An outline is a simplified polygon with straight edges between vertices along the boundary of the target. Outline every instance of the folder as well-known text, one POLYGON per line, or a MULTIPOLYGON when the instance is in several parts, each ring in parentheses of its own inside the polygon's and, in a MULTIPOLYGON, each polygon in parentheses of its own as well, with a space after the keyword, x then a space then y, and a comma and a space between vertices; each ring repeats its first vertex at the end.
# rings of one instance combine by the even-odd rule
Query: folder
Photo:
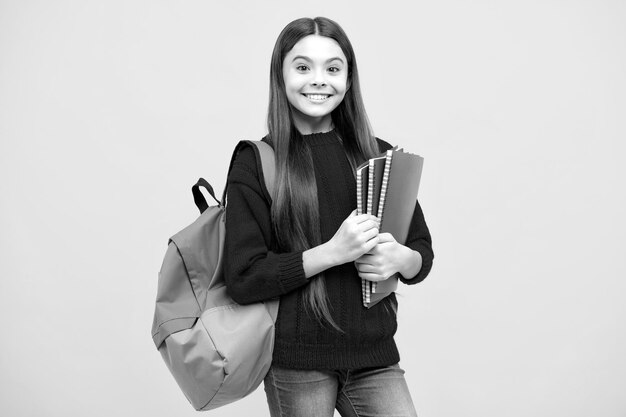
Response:
POLYGON ((381 220, 380 232, 390 232, 399 243, 405 244, 413 214, 415 209, 423 165, 423 158, 418 155, 396 151, 392 151, 392 158, 387 160, 390 164, 384 168, 389 171, 383 179, 378 213, 381 220))
MULTIPOLYGON (((415 207, 423 165, 423 158, 394 147, 381 156, 371 159, 357 168, 357 214, 361 214, 363 210, 378 217, 380 221, 379 232, 390 232, 399 243, 405 244, 415 207)), ((363 303, 368 309, 396 290, 398 283, 398 273, 379 283, 362 280, 363 303)))

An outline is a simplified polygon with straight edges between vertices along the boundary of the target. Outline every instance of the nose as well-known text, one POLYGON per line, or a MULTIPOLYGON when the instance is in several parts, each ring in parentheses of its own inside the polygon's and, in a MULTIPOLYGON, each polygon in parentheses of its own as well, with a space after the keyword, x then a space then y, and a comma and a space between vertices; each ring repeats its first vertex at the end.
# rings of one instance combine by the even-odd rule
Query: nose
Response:
POLYGON ((316 71, 312 80, 311 85, 317 87, 323 87, 327 85, 325 80, 324 77, 323 71, 316 71))

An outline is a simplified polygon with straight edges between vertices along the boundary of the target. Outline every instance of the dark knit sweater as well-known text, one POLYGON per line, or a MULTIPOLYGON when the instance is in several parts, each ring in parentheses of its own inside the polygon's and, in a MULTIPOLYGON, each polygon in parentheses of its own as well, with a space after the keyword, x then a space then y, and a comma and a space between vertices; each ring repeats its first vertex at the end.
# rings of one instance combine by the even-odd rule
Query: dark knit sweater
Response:
MULTIPOLYGON (((361 281, 353 262, 333 267, 325 271, 327 292, 333 318, 344 332, 340 333, 327 325, 323 325, 304 307, 303 290, 309 282, 303 271, 302 251, 279 253, 269 250, 276 247, 270 219, 271 199, 263 183, 261 168, 257 166, 253 148, 246 147, 237 155, 228 179, 224 273, 228 292, 237 303, 244 304, 280 297, 280 306, 276 326, 273 363, 279 366, 298 369, 351 369, 391 365, 399 362, 399 354, 393 338, 397 325, 394 309, 398 304, 394 293, 370 309, 362 306, 361 281)), ((311 148, 318 192, 321 236, 323 243, 331 239, 343 221, 356 207, 356 182, 342 144, 335 133, 331 132, 303 135, 311 148)), ((423 260, 421 271, 414 277, 399 277, 405 284, 414 284, 423 280, 430 271, 433 259, 430 235, 420 207, 417 203, 406 244, 410 248, 419 251, 423 260)), ((378 140, 381 152, 392 147, 386 142, 378 140)))

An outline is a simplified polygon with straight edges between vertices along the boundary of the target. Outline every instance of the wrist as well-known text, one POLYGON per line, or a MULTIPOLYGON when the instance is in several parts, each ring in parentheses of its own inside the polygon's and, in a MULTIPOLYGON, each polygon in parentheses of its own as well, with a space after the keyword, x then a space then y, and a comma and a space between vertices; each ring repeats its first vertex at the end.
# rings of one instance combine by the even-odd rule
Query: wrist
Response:
POLYGON ((399 250, 398 267, 397 271, 406 279, 410 279, 416 276, 419 272, 421 268, 422 262, 422 257, 420 253, 406 246, 399 244, 399 250))
POLYGON ((325 265, 327 265, 325 269, 345 263, 340 258, 340 252, 333 244, 332 240, 330 240, 318 246, 319 252, 319 256, 326 260, 325 265))

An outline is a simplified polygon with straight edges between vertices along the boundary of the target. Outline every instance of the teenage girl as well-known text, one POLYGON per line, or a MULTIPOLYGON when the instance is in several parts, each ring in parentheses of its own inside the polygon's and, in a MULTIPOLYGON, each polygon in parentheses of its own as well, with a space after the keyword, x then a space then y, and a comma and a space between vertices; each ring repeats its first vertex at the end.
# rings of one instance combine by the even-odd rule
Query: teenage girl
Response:
POLYGON ((341 27, 330 19, 319 17, 314 19, 302 18, 289 23, 278 36, 271 59, 267 142, 274 148, 276 159, 276 191, 269 196, 252 148, 244 148, 236 158, 228 179, 225 252, 225 279, 229 293, 236 302, 244 304, 280 297, 280 306, 276 323, 273 362, 264 383, 271 416, 332 416, 335 408, 344 416, 415 416, 416 412, 399 361, 399 355, 395 342, 397 301, 394 292, 369 310, 362 305, 361 278, 379 282, 398 272, 403 283, 414 284, 423 280, 430 271, 433 259, 430 236, 420 205, 416 203, 406 245, 399 244, 389 233, 378 233, 376 217, 366 214, 356 215, 356 192, 355 169, 361 163, 391 148, 390 144, 375 137, 369 124, 361 96, 356 60, 351 44, 341 27))

